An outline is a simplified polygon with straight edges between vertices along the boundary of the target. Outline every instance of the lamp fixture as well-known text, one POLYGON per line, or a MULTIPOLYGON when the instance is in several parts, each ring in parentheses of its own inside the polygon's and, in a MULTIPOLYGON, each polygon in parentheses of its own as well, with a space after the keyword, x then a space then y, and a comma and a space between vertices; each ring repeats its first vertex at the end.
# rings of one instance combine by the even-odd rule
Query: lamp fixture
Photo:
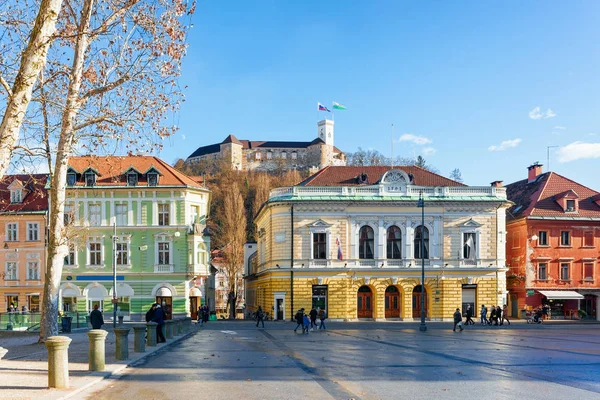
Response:
POLYGON ((534 236, 533 234, 530 238, 531 241, 536 241, 538 240, 538 236, 534 234, 534 236))

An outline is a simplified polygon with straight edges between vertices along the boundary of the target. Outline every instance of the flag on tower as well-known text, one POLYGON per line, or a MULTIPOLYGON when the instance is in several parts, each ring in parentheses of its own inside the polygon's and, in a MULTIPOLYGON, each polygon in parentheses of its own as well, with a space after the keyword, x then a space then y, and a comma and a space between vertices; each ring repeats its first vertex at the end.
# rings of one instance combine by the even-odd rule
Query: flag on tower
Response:
POLYGON ((346 110, 346 107, 345 106, 340 104, 336 102, 333 102, 333 109, 336 110, 346 110))
POLYGON ((320 103, 318 101, 318 111, 323 111, 330 112, 330 110, 328 109, 320 103))

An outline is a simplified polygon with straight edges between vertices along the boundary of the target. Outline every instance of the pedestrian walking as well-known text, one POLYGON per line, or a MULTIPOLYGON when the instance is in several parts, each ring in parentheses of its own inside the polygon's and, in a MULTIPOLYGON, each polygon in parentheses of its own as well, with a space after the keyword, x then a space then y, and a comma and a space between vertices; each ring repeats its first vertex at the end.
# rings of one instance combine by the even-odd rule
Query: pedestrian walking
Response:
POLYGON ((502 319, 502 309, 500 305, 496 307, 496 326, 501 325, 502 319))
POLYGON ((209 320, 210 311, 208 306, 206 305, 204 305, 203 308, 202 316, 203 320, 203 324, 208 322, 209 320))
POLYGON ((146 312, 145 319, 146 322, 150 322, 153 320, 156 308, 156 304, 152 304, 150 309, 146 312))
POLYGON ((308 315, 304 314, 303 317, 303 334, 308 334, 309 332, 310 324, 310 320, 308 315))
POLYGON ((467 305, 466 315, 466 319, 465 323, 468 325, 473 325, 475 324, 472 318, 473 316, 473 311, 470 305, 471 304, 467 305))
POLYGON ((480 313, 480 321, 482 325, 486 325, 487 323, 487 308, 484 306, 486 305, 482 305, 480 313))
POLYGON ((494 306, 491 307, 489 322, 489 325, 497 325, 497 320, 496 307, 494 306))
POLYGON ((93 310, 90 314, 90 322, 92 326, 92 329, 101 329, 102 325, 104 325, 104 322, 102 313, 99 309, 99 306, 100 305, 96 304, 93 306, 93 310))
POLYGON ((259 323, 262 323, 262 328, 264 328, 264 313, 261 307, 260 305, 256 313, 257 322, 256 323, 256 327, 260 326, 259 325, 259 323))
POLYGON ((322 329, 326 330, 325 321, 326 317, 327 319, 326 310, 324 309, 322 310, 320 310, 319 315, 320 323, 319 330, 322 329))
MULTIPOLYGON (((296 313, 295 318, 297 324, 296 328, 294 330, 295 333, 299 327, 303 327, 304 308, 302 308, 296 313)), ((304 334, 304 331, 303 332, 304 334)))
POLYGON ((511 324, 508 318, 507 313, 507 305, 504 305, 502 312, 502 319, 500 325, 503 325, 504 321, 508 322, 508 326, 509 325, 511 324))
POLYGON ((21 311, 22 316, 23 314, 23 323, 24 325, 28 325, 29 320, 28 317, 29 311, 27 306, 25 305, 23 305, 21 311))
POLYGON ((453 331, 456 332, 456 328, 457 326, 459 327, 461 332, 463 331, 463 326, 462 328, 463 323, 462 320, 462 316, 458 307, 456 310, 454 314, 454 324, 453 331))
POLYGON ((311 324, 310 322, 310 328, 312 329, 317 327, 316 318, 317 320, 318 311, 314 308, 313 307, 309 313, 310 317, 311 324))
POLYGON ((166 342, 166 340, 162 330, 162 327, 165 325, 164 314, 162 307, 158 304, 157 303, 154 315, 152 321, 158 324, 156 329, 157 337, 157 343, 162 343, 166 342))

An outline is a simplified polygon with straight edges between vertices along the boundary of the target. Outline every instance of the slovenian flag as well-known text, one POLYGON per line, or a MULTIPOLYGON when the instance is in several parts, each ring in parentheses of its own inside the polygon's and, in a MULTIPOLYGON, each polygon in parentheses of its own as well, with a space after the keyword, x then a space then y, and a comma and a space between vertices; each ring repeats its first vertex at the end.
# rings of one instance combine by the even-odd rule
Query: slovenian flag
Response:
POLYGON ((336 244, 338 247, 338 251, 337 256, 338 260, 343 260, 343 256, 341 244, 338 237, 337 239, 336 237, 336 244))
POLYGON ((330 112, 330 110, 328 109, 320 103, 318 103, 318 111, 323 111, 330 112))

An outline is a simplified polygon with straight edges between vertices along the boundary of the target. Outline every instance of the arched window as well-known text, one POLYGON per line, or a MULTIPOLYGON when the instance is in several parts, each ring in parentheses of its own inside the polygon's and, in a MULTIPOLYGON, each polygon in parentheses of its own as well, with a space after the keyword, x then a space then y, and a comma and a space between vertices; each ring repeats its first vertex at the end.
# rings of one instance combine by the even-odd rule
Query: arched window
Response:
POLYGON ((401 230, 396 226, 390 226, 387 231, 387 259, 401 259, 401 246, 402 248, 401 230))
POLYGON ((414 243, 414 258, 417 259, 423 259, 421 258, 429 259, 429 233, 427 228, 423 226, 419 226, 415 228, 414 243), (423 256, 421 253, 421 241, 423 237, 423 252, 423 256))
POLYGON ((369 226, 362 226, 359 232, 359 259, 374 259, 374 233, 373 229, 369 226))

